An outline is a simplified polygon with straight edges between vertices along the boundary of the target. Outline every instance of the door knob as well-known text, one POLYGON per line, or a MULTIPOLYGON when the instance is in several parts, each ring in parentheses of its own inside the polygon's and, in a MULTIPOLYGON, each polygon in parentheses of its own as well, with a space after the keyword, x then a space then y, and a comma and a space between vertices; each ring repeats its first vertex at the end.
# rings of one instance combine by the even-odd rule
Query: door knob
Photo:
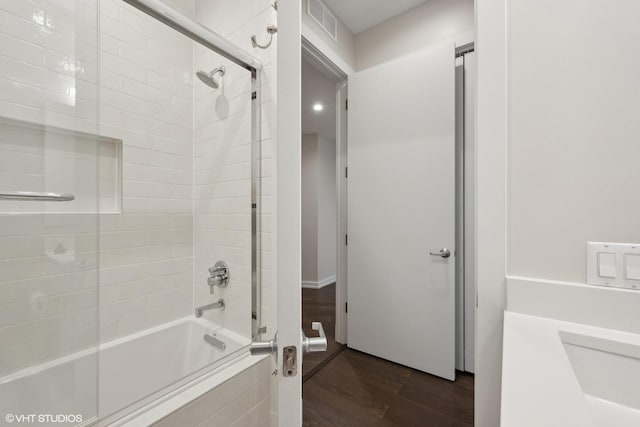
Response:
MULTIPOLYGON (((319 332, 319 337, 308 337, 301 331, 301 345, 302 350, 301 354, 312 352, 327 351, 327 339, 321 322, 312 322, 312 329, 319 332)), ((283 353, 282 370, 283 376, 288 377, 297 376, 297 356, 298 354, 296 346, 287 346, 282 349, 283 353)), ((250 344, 250 354, 255 355, 271 354, 277 362, 278 352, 277 332, 273 339, 266 341, 255 341, 250 344)))
POLYGON ((307 337, 302 331, 302 347, 303 353, 316 352, 321 352, 327 350, 327 341, 325 333, 321 322, 312 322, 312 329, 319 332, 319 337, 307 337))
POLYGON ((443 258, 449 258, 451 255, 450 249, 444 248, 437 252, 430 252, 430 255, 435 256, 439 256, 443 258))

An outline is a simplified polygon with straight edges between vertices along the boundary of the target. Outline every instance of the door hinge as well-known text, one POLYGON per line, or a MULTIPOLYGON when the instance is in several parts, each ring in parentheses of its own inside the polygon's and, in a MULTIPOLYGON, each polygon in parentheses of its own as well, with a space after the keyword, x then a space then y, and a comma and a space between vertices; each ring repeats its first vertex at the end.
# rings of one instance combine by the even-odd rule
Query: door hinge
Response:
POLYGON ((345 245, 348 245, 348 236, 346 233, 345 238, 345 245))
POLYGON ((345 167, 345 178, 348 178, 348 167, 345 167))
POLYGON ((345 302, 345 313, 348 313, 348 302, 345 302))
POLYGON ((348 99, 346 99, 345 102, 345 110, 348 110, 348 99))
POLYGON ((253 91, 251 94, 251 99, 253 100, 257 99, 257 91, 253 91))

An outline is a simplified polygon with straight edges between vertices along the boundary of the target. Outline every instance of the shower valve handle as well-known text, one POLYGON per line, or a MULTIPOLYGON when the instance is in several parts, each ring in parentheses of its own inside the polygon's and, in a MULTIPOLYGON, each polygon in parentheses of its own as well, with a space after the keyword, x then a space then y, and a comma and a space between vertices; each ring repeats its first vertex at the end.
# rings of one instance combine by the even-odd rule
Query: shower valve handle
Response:
POLYGON ((226 288, 228 286, 230 278, 230 273, 228 265, 223 261, 218 261, 213 267, 209 268, 209 272, 210 276, 207 280, 207 283, 210 288, 210 293, 213 294, 214 286, 218 286, 222 288, 226 288))
POLYGON ((207 280, 208 285, 210 286, 214 286, 216 285, 221 286, 225 283, 228 278, 229 277, 225 274, 220 274, 222 275, 217 275, 209 277, 207 280))

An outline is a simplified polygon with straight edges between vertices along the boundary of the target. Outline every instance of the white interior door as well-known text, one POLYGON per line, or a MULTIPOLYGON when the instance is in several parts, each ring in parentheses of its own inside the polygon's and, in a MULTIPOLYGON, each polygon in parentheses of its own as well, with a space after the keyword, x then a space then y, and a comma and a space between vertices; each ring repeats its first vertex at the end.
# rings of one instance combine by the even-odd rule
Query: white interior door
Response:
POLYGON ((348 346, 355 349, 452 380, 455 376, 455 172, 455 113, 454 44, 447 43, 356 73, 349 82, 348 203, 348 346), (438 254, 444 247, 451 252, 447 259, 438 254))
MULTIPOLYGON (((275 174, 276 190, 273 196, 276 200, 274 213, 276 220, 272 222, 272 240, 276 248, 276 257, 273 261, 276 271, 275 282, 277 286, 277 321, 278 325, 277 386, 271 389, 273 402, 277 402, 278 427, 297 427, 302 425, 302 381, 301 308, 301 96, 301 36, 300 32, 301 2, 281 2, 278 12, 278 27, 280 32, 278 37, 277 66, 277 124, 276 133, 272 134, 275 150, 275 174), (294 359, 285 356, 290 349, 296 355, 294 363, 286 363, 294 359)), ((266 420, 260 420, 260 425, 271 424, 266 420)))

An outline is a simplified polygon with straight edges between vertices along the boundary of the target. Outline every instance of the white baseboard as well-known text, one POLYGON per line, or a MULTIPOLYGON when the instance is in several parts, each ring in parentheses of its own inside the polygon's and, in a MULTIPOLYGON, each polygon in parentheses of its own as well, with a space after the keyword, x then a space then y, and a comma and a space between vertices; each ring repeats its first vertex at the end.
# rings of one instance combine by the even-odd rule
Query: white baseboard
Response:
POLYGON ((302 281, 301 287, 304 288, 319 289, 336 282, 336 276, 332 276, 317 282, 307 281, 302 281))

